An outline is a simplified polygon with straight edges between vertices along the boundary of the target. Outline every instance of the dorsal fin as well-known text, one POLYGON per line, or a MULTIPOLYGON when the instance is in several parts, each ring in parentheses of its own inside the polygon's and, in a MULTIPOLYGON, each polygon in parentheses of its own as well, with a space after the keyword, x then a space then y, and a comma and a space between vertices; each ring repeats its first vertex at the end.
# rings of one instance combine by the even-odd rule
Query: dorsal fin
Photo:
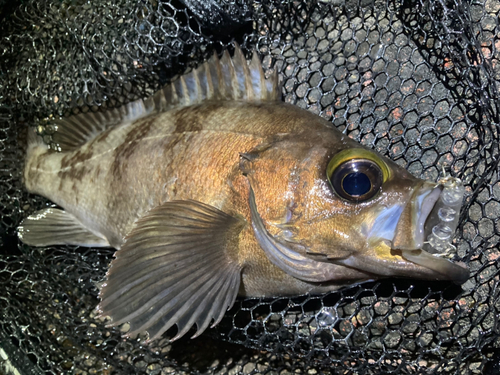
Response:
POLYGON ((47 121, 56 126, 56 131, 53 136, 53 140, 59 147, 61 151, 68 151, 73 150, 81 146, 85 143, 94 138, 108 128, 117 125, 131 123, 140 118, 145 117, 153 112, 153 108, 149 106, 151 104, 146 100, 139 99, 117 108, 99 112, 91 112, 83 113, 65 118, 50 120, 47 121))
POLYGON ((239 46, 235 43, 235 51, 232 60, 227 50, 225 50, 220 60, 215 52, 213 57, 194 70, 182 76, 174 82, 166 86, 151 97, 145 101, 151 101, 155 112, 161 112, 169 110, 175 107, 192 105, 200 103, 206 100, 235 100, 258 101, 270 101, 281 100, 281 91, 278 81, 277 71, 273 72, 271 77, 266 80, 258 54, 254 51, 250 64, 248 64, 239 46))
POLYGON ((95 137, 109 127, 130 123, 147 116, 170 110, 174 108, 193 105, 209 100, 276 101, 281 99, 281 88, 278 82, 278 75, 275 69, 270 78, 266 80, 257 51, 254 50, 250 63, 247 62, 239 46, 235 42, 235 51, 232 59, 226 49, 220 60, 216 54, 197 68, 179 78, 166 86, 147 99, 140 99, 115 109, 93 113, 83 113, 63 119, 49 121, 58 127, 53 137, 54 142, 59 145, 60 151, 67 151, 74 150, 95 137))

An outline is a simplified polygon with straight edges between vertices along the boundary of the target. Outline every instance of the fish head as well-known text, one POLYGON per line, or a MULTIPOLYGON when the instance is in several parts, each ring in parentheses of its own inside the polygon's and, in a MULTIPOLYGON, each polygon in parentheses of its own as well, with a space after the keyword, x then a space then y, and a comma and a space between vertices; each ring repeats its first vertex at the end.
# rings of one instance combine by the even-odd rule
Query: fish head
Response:
POLYGON ((424 181, 415 177, 391 160, 355 142, 339 132, 330 129, 289 136, 259 147, 252 153, 243 155, 241 166, 250 183, 253 202, 252 224, 259 243, 273 263, 292 275, 307 281, 318 282, 352 278, 401 277, 448 280, 463 283, 469 276, 468 269, 441 257, 451 246, 452 235, 457 225, 463 194, 463 187, 459 180, 449 178, 437 183, 424 181))

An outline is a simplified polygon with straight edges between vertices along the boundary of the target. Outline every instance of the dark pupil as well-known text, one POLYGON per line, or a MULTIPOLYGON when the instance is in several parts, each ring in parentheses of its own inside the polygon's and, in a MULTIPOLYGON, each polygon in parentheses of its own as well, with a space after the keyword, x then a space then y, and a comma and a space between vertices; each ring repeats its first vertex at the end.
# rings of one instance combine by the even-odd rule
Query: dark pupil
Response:
POLYGON ((359 172, 355 172, 349 174, 345 176, 342 182, 342 187, 346 193, 352 196, 361 196, 369 192, 371 188, 371 184, 370 180, 366 174, 359 172))

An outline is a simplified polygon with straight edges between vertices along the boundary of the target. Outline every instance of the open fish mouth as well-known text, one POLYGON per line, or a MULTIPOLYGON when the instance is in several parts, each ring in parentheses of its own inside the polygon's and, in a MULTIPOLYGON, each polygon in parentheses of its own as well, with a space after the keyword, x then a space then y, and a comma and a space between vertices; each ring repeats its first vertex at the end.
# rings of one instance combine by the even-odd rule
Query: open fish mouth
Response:
POLYGON ((417 195, 415 202, 418 207, 415 222, 414 240, 415 250, 409 249, 401 249, 401 255, 406 260, 447 276, 452 280, 462 283, 468 279, 469 271, 464 267, 450 262, 442 258, 452 258, 457 249, 452 242, 454 234, 458 225, 460 210, 465 190, 461 180, 449 176, 440 180, 434 188, 422 192, 417 195))
POLYGON ((422 249, 430 253, 443 256, 456 251, 452 242, 455 231, 457 227, 465 188, 458 178, 447 177, 440 180, 437 184, 425 183, 413 191, 412 197, 405 206, 398 220, 391 243, 392 249, 403 250, 413 250, 422 249))
POLYGON ((456 250, 455 246, 452 244, 453 236, 458 225, 460 210, 465 190, 462 183, 459 179, 451 177, 446 177, 439 181, 437 185, 431 188, 428 187, 420 189, 417 193, 413 201, 413 244, 411 244, 414 249, 422 249, 432 254, 441 256, 452 255, 456 250))

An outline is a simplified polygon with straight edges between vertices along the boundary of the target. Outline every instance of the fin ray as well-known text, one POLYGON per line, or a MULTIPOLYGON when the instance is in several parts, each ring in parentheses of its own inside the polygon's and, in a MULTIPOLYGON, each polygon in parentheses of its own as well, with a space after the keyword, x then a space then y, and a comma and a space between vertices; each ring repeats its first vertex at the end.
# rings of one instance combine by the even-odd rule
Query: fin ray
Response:
POLYGON ((47 208, 39 211, 25 219, 18 228, 18 237, 25 244, 33 246, 68 245, 76 245, 94 247, 109 247, 110 245, 106 239, 93 233, 86 228, 71 214, 63 210, 55 208, 47 208))
POLYGON ((112 320, 111 325, 116 325, 126 322, 130 323, 129 336, 147 330, 151 341, 176 324, 179 332, 173 339, 181 338, 194 324, 198 325, 196 335, 201 334, 213 321, 215 325, 222 317, 227 309, 232 306, 239 290, 241 268, 236 259, 234 251, 242 225, 242 221, 206 204, 194 201, 172 201, 155 208, 138 221, 112 262, 104 285, 100 292, 101 302, 98 307, 102 316, 110 316, 112 320), (152 238, 152 244, 148 243, 148 238, 152 238))
POLYGON ((278 101, 281 97, 281 88, 278 82, 277 70, 272 74, 270 78, 266 79, 258 56, 255 50, 249 64, 239 46, 235 42, 235 51, 232 59, 226 49, 220 60, 215 52, 213 57, 198 67, 183 75, 148 98, 134 101, 120 107, 97 112, 82 113, 66 118, 46 120, 55 125, 57 130, 53 136, 53 140, 59 147, 61 151, 72 151, 93 139, 108 128, 131 123, 141 118, 167 111, 177 107, 182 107, 201 103, 206 100, 278 101))
POLYGON ((91 112, 83 113, 65 118, 56 119, 48 121, 56 126, 57 131, 53 134, 53 141, 60 147, 61 151, 73 151, 94 138, 110 127, 133 122, 152 113, 153 109, 152 102, 140 99, 117 108, 99 112, 91 112))
MULTIPOLYGON (((118 321, 126 320, 125 318, 129 316, 127 310, 128 309, 122 308, 133 301, 139 306, 134 313, 142 313, 149 307, 161 300, 163 295, 176 291, 178 281, 187 277, 194 272, 208 270, 208 267, 198 267, 198 265, 204 261, 205 257, 197 257, 196 262, 183 260, 188 265, 181 270, 173 271, 169 265, 164 266, 149 273, 141 274, 141 277, 130 279, 122 278, 119 280, 112 280, 113 283, 122 282, 127 284, 115 292, 106 299, 102 305, 103 309, 110 304, 109 313, 118 321), (117 301, 113 305, 113 301, 117 301)), ((131 274, 134 271, 130 270, 131 274)))

